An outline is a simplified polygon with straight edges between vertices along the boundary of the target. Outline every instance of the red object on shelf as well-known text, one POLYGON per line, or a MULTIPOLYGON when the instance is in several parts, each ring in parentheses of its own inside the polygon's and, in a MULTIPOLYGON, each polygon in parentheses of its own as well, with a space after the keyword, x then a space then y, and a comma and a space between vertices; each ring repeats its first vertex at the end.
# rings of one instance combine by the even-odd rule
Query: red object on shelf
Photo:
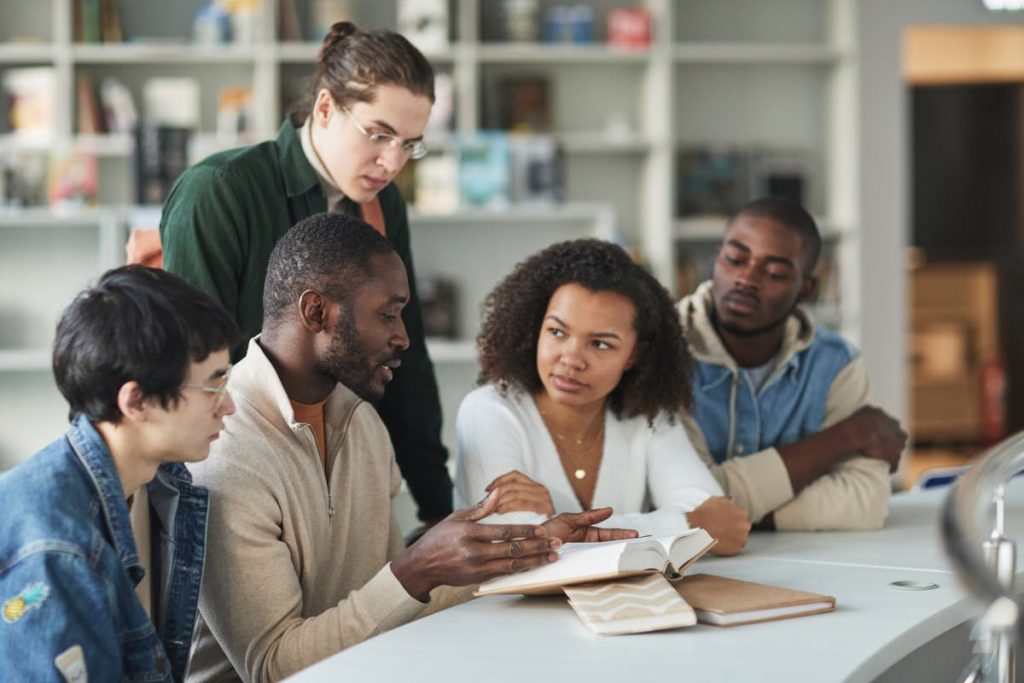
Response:
POLYGON ((979 437, 985 445, 997 443, 1005 437, 1007 425, 1006 394, 1007 377, 1005 367, 1001 360, 985 361, 981 367, 980 372, 979 437))
POLYGON ((648 48, 651 42, 651 23, 649 10, 642 6, 630 6, 611 9, 607 16, 607 42, 611 45, 628 48, 648 48))

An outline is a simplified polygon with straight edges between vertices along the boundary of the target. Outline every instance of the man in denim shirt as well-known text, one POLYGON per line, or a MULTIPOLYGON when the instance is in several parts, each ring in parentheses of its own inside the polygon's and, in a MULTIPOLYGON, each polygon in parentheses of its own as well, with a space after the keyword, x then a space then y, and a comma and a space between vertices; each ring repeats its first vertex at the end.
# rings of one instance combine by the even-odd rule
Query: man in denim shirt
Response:
POLYGON ((893 418, 867 404, 867 377, 859 351, 835 333, 815 325, 798 304, 811 298, 817 284, 814 274, 822 243, 814 219, 799 204, 782 198, 763 198, 749 203, 731 218, 714 264, 712 278, 679 303, 682 322, 696 362, 693 382, 695 405, 692 417, 685 420, 695 445, 723 487, 760 528, 800 530, 880 528, 884 522, 891 488, 889 474, 898 462, 907 437, 893 418))
POLYGON ((14 681, 182 681, 186 667, 204 561, 208 493, 193 484, 182 462, 203 461, 234 406, 226 390, 230 346, 238 332, 221 306, 174 275, 136 265, 111 270, 70 304, 58 325, 53 360, 56 384, 70 405, 72 422, 67 434, 0 478, 0 638, 1 677, 14 681))

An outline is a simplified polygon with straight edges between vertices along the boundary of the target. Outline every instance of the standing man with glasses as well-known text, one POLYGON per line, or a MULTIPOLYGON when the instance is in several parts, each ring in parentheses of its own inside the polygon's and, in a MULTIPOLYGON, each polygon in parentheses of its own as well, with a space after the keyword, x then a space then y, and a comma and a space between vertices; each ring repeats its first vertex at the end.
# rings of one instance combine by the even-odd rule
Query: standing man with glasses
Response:
POLYGON ((446 466, 447 452, 440 440, 441 412, 435 376, 425 345, 420 304, 417 297, 406 206, 392 180, 409 160, 422 158, 428 152, 422 138, 434 99, 434 79, 431 64, 403 36, 387 31, 361 31, 349 22, 338 22, 324 41, 308 95, 283 124, 276 140, 213 155, 187 171, 173 189, 164 208, 160 229, 166 268, 220 300, 236 320, 244 337, 231 351, 236 362, 246 353, 246 341, 259 332, 263 321, 262 294, 268 259, 275 244, 292 225, 313 214, 328 211, 363 218, 391 241, 405 265, 412 297, 403 314, 411 345, 387 395, 376 405, 394 444, 397 462, 416 502, 420 519, 430 525, 452 511, 451 482, 446 466))
POLYGON ((197 619, 199 584, 204 569, 208 492, 193 484, 184 464, 204 460, 234 407, 226 387, 230 369, 229 346, 237 339, 237 327, 219 304, 172 274, 136 265, 110 271, 72 301, 58 324, 53 360, 55 383, 70 406, 71 426, 66 434, 0 478, 0 499, 6 512, 0 516, 0 659, 4 681, 183 681, 186 672, 191 636, 197 619))

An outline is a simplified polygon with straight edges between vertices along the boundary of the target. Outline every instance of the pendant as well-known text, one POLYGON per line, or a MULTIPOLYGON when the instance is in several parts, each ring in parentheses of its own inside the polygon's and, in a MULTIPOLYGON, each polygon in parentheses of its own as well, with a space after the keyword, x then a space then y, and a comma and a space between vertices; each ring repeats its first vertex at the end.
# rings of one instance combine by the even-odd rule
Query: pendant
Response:
POLYGON ((586 471, 581 468, 575 470, 574 475, 577 480, 583 480, 586 476, 586 471))

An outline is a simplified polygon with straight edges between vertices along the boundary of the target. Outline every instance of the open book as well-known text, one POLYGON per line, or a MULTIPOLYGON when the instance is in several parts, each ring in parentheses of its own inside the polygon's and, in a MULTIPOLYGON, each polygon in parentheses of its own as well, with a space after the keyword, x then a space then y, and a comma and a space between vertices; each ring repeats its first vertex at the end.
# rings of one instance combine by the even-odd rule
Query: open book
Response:
POLYGON ((679 594, 695 611, 698 622, 719 626, 730 626, 776 620, 826 612, 835 610, 835 597, 805 591, 705 574, 697 574, 688 577, 674 585, 679 594))
POLYGON ((716 542, 704 529, 697 528, 674 534, 600 543, 566 543, 558 551, 559 561, 517 574, 496 578, 480 585, 475 595, 514 594, 558 594, 562 586, 628 577, 651 572, 663 573, 672 577, 680 575, 694 562, 711 548, 716 542))

